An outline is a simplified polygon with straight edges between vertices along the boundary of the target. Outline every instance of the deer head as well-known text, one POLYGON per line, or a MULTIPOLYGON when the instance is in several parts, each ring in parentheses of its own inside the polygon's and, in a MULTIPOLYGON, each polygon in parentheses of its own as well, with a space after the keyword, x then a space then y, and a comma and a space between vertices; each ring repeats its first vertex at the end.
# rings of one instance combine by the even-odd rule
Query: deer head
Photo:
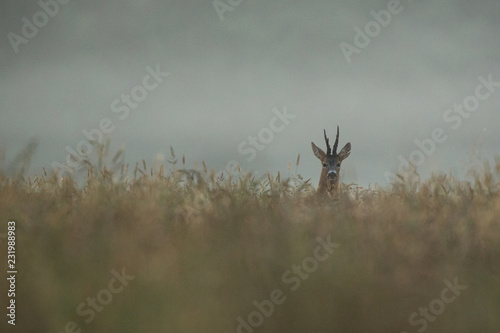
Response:
POLYGON ((345 145, 339 153, 337 153, 337 149, 339 137, 339 128, 337 125, 337 133, 335 142, 332 150, 330 146, 328 137, 324 129, 324 136, 327 147, 327 151, 326 153, 312 142, 312 149, 315 155, 322 163, 322 170, 318 188, 318 192, 333 194, 337 192, 339 188, 339 178, 341 165, 342 161, 348 157, 351 150, 351 146, 350 142, 345 145))

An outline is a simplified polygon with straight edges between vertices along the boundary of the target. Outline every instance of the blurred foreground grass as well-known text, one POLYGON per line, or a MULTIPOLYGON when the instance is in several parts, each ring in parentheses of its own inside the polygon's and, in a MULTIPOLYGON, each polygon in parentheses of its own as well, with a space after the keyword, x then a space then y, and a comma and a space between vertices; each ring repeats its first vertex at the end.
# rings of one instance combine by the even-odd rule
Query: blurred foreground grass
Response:
MULTIPOLYGON (((338 198, 318 197, 311 186, 300 178, 281 180, 272 176, 259 180, 243 175, 237 179, 220 179, 212 172, 181 169, 169 172, 147 169, 145 163, 128 178, 103 167, 90 166, 86 181, 78 186, 73 178, 60 179, 50 174, 32 178, 0 177, 0 233, 7 233, 6 221, 16 220, 17 248, 16 332, 66 332, 115 332, 418 332, 498 332, 500 325, 500 187, 498 180, 500 167, 477 176, 474 182, 462 182, 449 175, 439 175, 425 181, 407 179, 388 188, 365 189, 354 186, 344 186, 338 198), (118 282, 110 286, 114 270, 133 276, 124 287, 118 282), (456 293, 442 290, 456 279, 467 288, 456 293), (319 245, 317 237, 341 245, 329 251, 319 245), (121 287, 121 291, 110 293, 108 289, 121 287), (92 311, 92 298, 97 299, 92 311), (281 304, 270 303, 273 298, 281 304)), ((6 327, 6 281, 0 280, 2 317, 1 327, 6 327)), ((6 239, 1 239, 0 261, 6 263, 6 239)))

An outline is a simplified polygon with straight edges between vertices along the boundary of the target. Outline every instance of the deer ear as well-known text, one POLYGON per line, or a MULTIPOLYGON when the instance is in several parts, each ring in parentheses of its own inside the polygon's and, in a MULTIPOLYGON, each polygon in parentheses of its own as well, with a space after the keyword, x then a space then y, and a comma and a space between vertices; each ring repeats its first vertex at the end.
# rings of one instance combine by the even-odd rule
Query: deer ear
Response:
POLYGON ((313 152, 317 158, 321 160, 322 161, 326 155, 324 151, 319 148, 312 142, 311 143, 313 152))
POLYGON ((349 141, 343 148, 338 155, 339 160, 341 161, 347 158, 350 154, 351 150, 351 145, 349 141))

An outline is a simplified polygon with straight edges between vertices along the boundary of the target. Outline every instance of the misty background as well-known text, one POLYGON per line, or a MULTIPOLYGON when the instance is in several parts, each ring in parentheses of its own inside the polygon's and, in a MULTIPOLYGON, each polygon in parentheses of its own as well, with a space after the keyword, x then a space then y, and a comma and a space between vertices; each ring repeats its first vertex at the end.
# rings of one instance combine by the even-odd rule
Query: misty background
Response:
POLYGON ((389 1, 306 1, 220 0, 218 12, 212 1, 151 0, 73 1, 59 6, 58 11, 32 38, 14 48, 8 36, 10 32, 22 37, 23 17, 30 21, 41 8, 36 1, 10 1, 0 3, 0 145, 4 169, 13 164, 17 154, 34 138, 39 142, 28 173, 41 173, 42 167, 50 169, 53 162, 65 163, 68 145, 74 149, 85 137, 81 131, 98 128, 102 119, 109 118, 115 127, 111 134, 112 151, 125 146, 125 161, 133 165, 144 158, 149 164, 163 155, 167 162, 172 144, 178 157, 185 155, 187 168, 204 161, 210 169, 224 170, 229 160, 238 161, 245 170, 289 175, 288 166, 317 186, 321 165, 311 151, 311 140, 324 150, 323 128, 334 142, 336 125, 340 126, 339 150, 349 141, 352 145, 351 156, 342 163, 342 183, 387 184, 385 172, 397 170, 400 155, 406 159, 418 148, 413 141, 431 138, 434 129, 442 128, 448 137, 417 169, 424 177, 435 171, 462 174, 482 158, 491 160, 498 151, 500 115, 500 87, 454 130, 443 118, 444 112, 474 93, 480 75, 500 83, 500 2, 492 1, 401 1, 399 13, 364 47, 347 59, 340 46, 343 42, 355 46, 355 27, 364 30, 367 23, 375 20, 370 11, 387 10, 389 1), (143 83, 148 67, 170 73, 123 121, 112 109, 113 102, 143 83), (240 153, 237 147, 270 126, 275 111, 285 109, 295 117, 248 162, 249 155, 240 153), (301 158, 298 170, 294 165, 299 153, 301 158))

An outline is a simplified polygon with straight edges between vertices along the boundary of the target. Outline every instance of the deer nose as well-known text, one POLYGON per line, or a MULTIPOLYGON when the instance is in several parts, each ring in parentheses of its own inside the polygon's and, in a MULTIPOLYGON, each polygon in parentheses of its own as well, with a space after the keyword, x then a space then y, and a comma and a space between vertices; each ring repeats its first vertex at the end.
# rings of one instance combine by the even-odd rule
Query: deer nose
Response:
POLYGON ((335 178, 337 174, 335 170, 330 170, 327 175, 330 180, 336 179, 335 178))

